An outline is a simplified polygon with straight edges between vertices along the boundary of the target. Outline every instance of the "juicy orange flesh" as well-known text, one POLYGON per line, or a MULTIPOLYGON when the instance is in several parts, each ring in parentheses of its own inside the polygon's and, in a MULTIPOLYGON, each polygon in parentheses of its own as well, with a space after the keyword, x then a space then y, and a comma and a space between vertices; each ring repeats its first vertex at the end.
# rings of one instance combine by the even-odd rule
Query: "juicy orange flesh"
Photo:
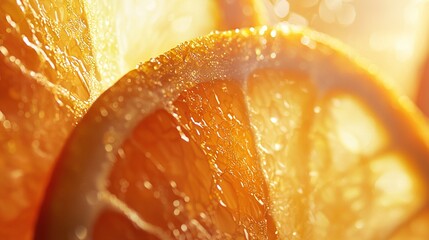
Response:
POLYGON ((60 150, 62 144, 72 126, 72 113, 66 109, 58 106, 51 93, 45 88, 34 82, 31 78, 24 76, 5 66, 0 60, 0 172, 0 235, 4 239, 20 239, 24 234, 26 239, 30 239, 29 226, 33 226, 36 215, 36 204, 40 203, 42 196, 41 186, 46 185, 48 174, 54 158, 60 150))
POLYGON ((90 58, 91 53, 85 19, 81 3, 77 1, 63 5, 61 9, 54 3, 39 4, 25 1, 20 5, 12 1, 1 1, 0 6, 0 175, 0 239, 32 239, 32 229, 43 193, 42 187, 46 185, 51 166, 68 134, 74 125, 76 113, 81 110, 74 108, 79 102, 72 102, 69 93, 73 91, 76 101, 88 99, 89 91, 85 81, 95 70, 90 58))
MULTIPOLYGON (((246 235, 254 239, 274 235, 275 229, 267 207, 267 190, 260 166, 256 156, 256 151, 250 128, 245 112, 245 104, 242 92, 234 83, 220 81, 200 85, 184 93, 174 103, 170 111, 158 110, 142 121, 118 152, 118 157, 110 176, 108 190, 132 209, 146 222, 161 229, 168 236, 186 235, 199 238, 224 237, 235 238, 246 235)), ((100 231, 96 236, 103 236, 100 231)), ((100 217, 97 221, 103 221, 100 217)))
MULTIPOLYGON (((2 44, 3 55, 10 57, 9 61, 18 69, 21 68, 29 75, 33 73, 38 74, 42 85, 47 86, 53 86, 64 93, 73 93, 77 99, 85 100, 90 97, 89 81, 93 81, 96 76, 96 68, 94 63, 87 20, 82 1, 64 1, 60 3, 53 3, 25 2, 19 5, 11 1, 1 3, 1 27, 3 39, 2 44)), ((71 107, 78 103, 67 102, 71 107)), ((66 98, 62 101, 71 101, 66 98)))
MULTIPOLYGON (((149 234, 160 237, 172 237, 183 236, 203 238, 248 236, 252 238, 267 236, 271 239, 279 238, 304 239, 343 239, 348 238, 365 239, 391 237, 399 234, 416 225, 412 230, 418 234, 428 234, 428 230, 422 228, 424 220, 419 213, 426 207, 424 187, 417 171, 410 166, 407 152, 390 142, 388 134, 376 117, 356 96, 337 91, 319 93, 306 75, 270 70, 251 73, 245 88, 233 82, 219 81, 200 84, 184 93, 167 109, 155 111, 140 123, 118 151, 116 161, 109 178, 108 190, 111 206, 103 211, 96 221, 95 226, 102 226, 105 222, 123 224, 128 217, 127 228, 138 236, 149 234), (105 211, 121 215, 104 220, 105 211)), ((94 235, 102 239, 111 233, 100 227, 94 227, 94 235)))

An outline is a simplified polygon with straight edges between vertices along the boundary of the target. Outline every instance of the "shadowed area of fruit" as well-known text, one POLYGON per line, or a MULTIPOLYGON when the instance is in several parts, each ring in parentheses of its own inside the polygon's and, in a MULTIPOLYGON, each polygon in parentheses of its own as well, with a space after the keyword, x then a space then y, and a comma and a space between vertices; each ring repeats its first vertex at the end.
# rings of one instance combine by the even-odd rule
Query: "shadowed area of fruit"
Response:
POLYGON ((401 99, 382 85, 377 75, 372 73, 339 43, 315 32, 282 24, 274 28, 263 27, 216 33, 180 45, 174 49, 141 65, 126 75, 96 101, 68 140, 53 174, 37 225, 36 239, 224 239, 425 239, 429 236, 428 225, 429 131, 421 114, 406 100, 401 99))

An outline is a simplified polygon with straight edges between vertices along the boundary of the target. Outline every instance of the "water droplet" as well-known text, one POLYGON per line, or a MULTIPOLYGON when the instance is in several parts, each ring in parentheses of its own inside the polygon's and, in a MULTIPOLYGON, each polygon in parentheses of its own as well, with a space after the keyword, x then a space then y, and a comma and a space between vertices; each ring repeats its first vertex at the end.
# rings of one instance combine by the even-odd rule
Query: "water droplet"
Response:
POLYGON ((321 112, 321 107, 320 106, 316 106, 313 108, 313 112, 316 113, 316 114, 321 112))
POLYGON ((275 124, 278 122, 278 118, 276 117, 272 117, 271 116, 270 121, 275 124))
POLYGON ((263 201, 256 196, 254 194, 254 197, 261 206, 264 206, 265 205, 263 201))
POLYGON ((124 119, 128 121, 130 121, 132 118, 132 114, 128 113, 126 115, 125 113, 124 119))
POLYGON ((285 18, 288 14, 290 9, 290 5, 288 1, 286 0, 279 0, 275 3, 274 7, 274 11, 276 15, 280 18, 285 18))
POLYGON ((113 146, 110 144, 106 144, 105 147, 106 152, 111 152, 113 150, 113 146))
POLYGON ((303 36, 301 39, 301 43, 306 46, 312 49, 315 49, 316 45, 314 41, 309 37, 307 36, 303 36))
POLYGON ((259 35, 264 35, 268 29, 269 28, 265 25, 263 26, 259 29, 259 35))
POLYGON ((178 229, 174 229, 173 231, 173 235, 176 237, 179 237, 180 235, 180 231, 178 229))
POLYGON ((247 240, 251 239, 249 237, 249 235, 246 228, 244 228, 243 231, 244 231, 245 239, 247 240))
POLYGON ((101 116, 105 117, 108 116, 108 112, 107 109, 103 108, 101 108, 100 111, 101 116))
POLYGON ((145 188, 149 190, 152 189, 152 184, 148 181, 144 181, 143 185, 144 185, 145 188))
POLYGON ((11 129, 11 122, 8 120, 4 120, 3 123, 3 127, 6 129, 11 129))
POLYGON ((276 151, 280 151, 282 149, 283 145, 279 143, 275 143, 274 146, 274 150, 276 151))
POLYGON ((0 46, 0 54, 1 52, 4 56, 8 56, 9 54, 8 50, 3 46, 0 46))
POLYGON ((181 128, 181 126, 177 126, 176 128, 179 132, 181 139, 185 141, 185 142, 189 142, 190 141, 189 137, 185 135, 181 128))
POLYGON ((173 212, 174 215, 177 216, 180 214, 180 209, 176 208, 175 208, 173 212))
POLYGON ((12 28, 17 29, 17 25, 15 21, 13 21, 10 15, 6 15, 6 19, 9 24, 12 28))

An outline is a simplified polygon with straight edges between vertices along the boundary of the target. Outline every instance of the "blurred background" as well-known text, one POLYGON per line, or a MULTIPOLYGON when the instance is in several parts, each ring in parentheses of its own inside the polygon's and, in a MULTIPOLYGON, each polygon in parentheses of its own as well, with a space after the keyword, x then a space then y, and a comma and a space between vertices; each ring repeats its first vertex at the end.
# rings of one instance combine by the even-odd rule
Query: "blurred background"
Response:
POLYGON ((338 38, 355 49, 357 53, 367 59, 386 75, 390 85, 402 94, 406 94, 414 100, 418 99, 420 104, 426 105, 429 100, 426 93, 429 89, 428 84, 419 89, 420 80, 424 74, 424 69, 429 53, 429 0, 423 0, 305 0, 266 0, 272 21, 286 21, 295 24, 310 27, 338 38), (419 90, 424 92, 419 95, 419 90))

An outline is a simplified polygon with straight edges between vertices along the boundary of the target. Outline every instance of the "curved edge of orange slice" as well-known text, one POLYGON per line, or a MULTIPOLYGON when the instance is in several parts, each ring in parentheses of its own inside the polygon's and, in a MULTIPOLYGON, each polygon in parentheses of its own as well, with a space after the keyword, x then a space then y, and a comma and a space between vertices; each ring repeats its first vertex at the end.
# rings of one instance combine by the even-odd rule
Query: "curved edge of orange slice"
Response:
MULTIPOLYGON (((293 26, 282 24, 273 28, 265 27, 213 33, 208 36, 184 43, 172 50, 143 64, 127 74, 97 100, 84 117, 69 139, 55 168, 40 214, 36 231, 36 239, 52 239, 65 238, 93 222, 103 204, 103 198, 99 195, 105 188, 105 182, 115 159, 115 152, 125 140, 117 137, 111 139, 111 134, 120 132, 124 138, 129 134, 140 121, 157 108, 169 108, 168 103, 176 99, 181 92, 203 82, 230 79, 245 81, 250 73, 260 68, 280 69, 284 70, 297 69, 307 72, 314 83, 322 91, 333 89, 358 92, 365 104, 373 106, 376 117, 386 124, 386 129, 392 132, 395 144, 399 146, 406 144, 415 159, 413 168, 422 169, 423 172, 429 172, 429 164, 423 156, 429 156, 429 133, 422 116, 407 99, 400 98, 382 84, 377 74, 372 71, 368 72, 369 67, 339 43, 322 34, 293 26), (378 95, 381 91, 385 95, 381 99, 378 95), (344 62, 351 63, 350 67, 345 67, 344 62), (417 134, 410 136, 408 130, 417 134), (339 71, 328 71, 333 68, 339 71)), ((429 176, 424 180, 429 183, 429 176)))

